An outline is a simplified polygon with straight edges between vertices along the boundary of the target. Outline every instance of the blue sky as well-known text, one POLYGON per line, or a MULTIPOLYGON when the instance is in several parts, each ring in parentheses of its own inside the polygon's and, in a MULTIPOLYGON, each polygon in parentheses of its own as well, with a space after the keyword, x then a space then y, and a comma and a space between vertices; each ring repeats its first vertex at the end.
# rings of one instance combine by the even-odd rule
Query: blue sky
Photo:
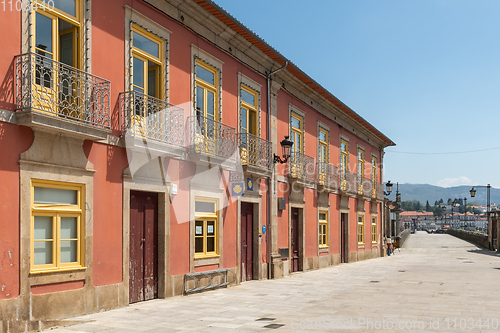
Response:
POLYGON ((229 0, 215 0, 216 3, 257 34, 319 83, 395 142, 398 146, 386 148, 384 180, 402 183, 425 183, 447 187, 457 185, 490 184, 494 187, 500 187, 500 136, 495 125, 500 124, 500 0, 314 0, 310 1, 288 0, 255 0, 248 2, 229 0))

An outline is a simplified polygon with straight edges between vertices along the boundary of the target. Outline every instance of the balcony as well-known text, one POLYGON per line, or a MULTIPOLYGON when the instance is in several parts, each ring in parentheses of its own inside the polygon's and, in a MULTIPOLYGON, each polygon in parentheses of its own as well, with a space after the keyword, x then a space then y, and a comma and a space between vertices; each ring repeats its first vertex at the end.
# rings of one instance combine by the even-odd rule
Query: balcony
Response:
POLYGON ((28 126, 43 131, 53 133, 61 133, 70 136, 88 139, 105 139, 111 128, 110 111, 110 82, 94 75, 35 53, 27 53, 15 57, 15 81, 16 115, 18 124, 28 126))
POLYGON ((240 156, 243 170, 260 176, 269 176, 270 173, 274 165, 272 154, 272 142, 260 138, 254 135, 247 133, 239 133, 239 140, 240 156))
POLYGON ((358 196, 363 196, 367 198, 371 198, 373 195, 373 184, 371 179, 369 178, 363 177, 359 177, 357 174, 356 178, 357 184, 357 192, 358 196))
POLYGON ((292 152, 289 160, 287 174, 289 178, 293 178, 305 183, 315 183, 315 162, 313 157, 304 154, 299 152, 292 152))
POLYGON ((344 170, 340 170, 340 190, 345 193, 353 196, 357 194, 358 193, 357 180, 357 174, 349 171, 344 170))
POLYGON ((184 113, 184 109, 166 102, 157 98, 133 91, 120 94, 121 126, 122 134, 125 138, 127 148, 148 149, 149 152, 153 151, 159 155, 174 157, 178 157, 182 156, 185 150, 184 113))
POLYGON ((329 163, 319 162, 321 163, 317 163, 317 180, 318 186, 330 191, 337 191, 339 188, 339 175, 337 167, 329 163))
POLYGON ((376 198, 378 200, 383 201, 384 199, 384 184, 382 183, 378 183, 376 184, 377 186, 375 190, 374 188, 374 193, 372 194, 372 198, 376 198))
POLYGON ((202 161, 232 167, 236 164, 237 137, 235 128, 201 115, 188 117, 188 151, 190 160, 195 161, 202 161))

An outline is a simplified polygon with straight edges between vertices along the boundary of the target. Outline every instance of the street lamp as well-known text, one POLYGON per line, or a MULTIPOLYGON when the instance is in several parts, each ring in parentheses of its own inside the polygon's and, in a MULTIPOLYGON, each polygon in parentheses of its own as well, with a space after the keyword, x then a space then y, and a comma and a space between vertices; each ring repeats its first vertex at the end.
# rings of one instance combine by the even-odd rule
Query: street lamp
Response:
POLYGON ((285 139, 280 142, 280 144, 282 147, 282 152, 283 160, 278 156, 274 153, 274 163, 278 163, 283 164, 287 162, 289 157, 291 156, 291 149, 293 145, 293 141, 289 140, 289 136, 285 136, 284 138, 285 139))
POLYGON ((452 203, 452 219, 450 224, 450 228, 452 228, 454 219, 454 213, 453 208, 458 206, 458 204, 455 198, 454 201, 452 203))
POLYGON ((384 195, 388 196, 390 195, 392 191, 393 185, 390 180, 386 183, 386 188, 387 192, 385 191, 384 190, 384 195))
MULTIPOLYGON (((491 187, 489 183, 488 185, 484 186, 475 186, 475 187, 480 188, 487 188, 487 212, 491 211, 490 210, 490 189, 491 187)), ((471 197, 475 197, 476 192, 475 188, 473 187, 470 191, 470 193, 471 197)))
POLYGON ((464 203, 465 201, 464 208, 464 218, 465 226, 468 227, 468 221, 466 213, 467 213, 467 199, 468 198, 464 197, 464 203))
MULTIPOLYGON (((490 205, 490 192, 491 186, 492 185, 488 184, 485 186, 475 186, 475 187, 480 188, 486 188, 487 190, 487 218, 489 219, 490 205)), ((476 192, 475 188, 473 187, 470 191, 470 193, 471 197, 475 197, 476 192)))

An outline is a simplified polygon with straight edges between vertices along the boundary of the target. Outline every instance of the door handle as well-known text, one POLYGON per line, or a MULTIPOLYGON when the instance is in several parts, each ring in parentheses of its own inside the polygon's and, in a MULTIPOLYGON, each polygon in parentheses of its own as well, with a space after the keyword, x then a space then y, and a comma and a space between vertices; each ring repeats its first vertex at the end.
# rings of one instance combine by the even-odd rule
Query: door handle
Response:
POLYGON ((245 247, 247 247, 247 245, 242 245, 245 247))
POLYGON ((141 240, 141 242, 145 242, 146 241, 143 237, 141 240))

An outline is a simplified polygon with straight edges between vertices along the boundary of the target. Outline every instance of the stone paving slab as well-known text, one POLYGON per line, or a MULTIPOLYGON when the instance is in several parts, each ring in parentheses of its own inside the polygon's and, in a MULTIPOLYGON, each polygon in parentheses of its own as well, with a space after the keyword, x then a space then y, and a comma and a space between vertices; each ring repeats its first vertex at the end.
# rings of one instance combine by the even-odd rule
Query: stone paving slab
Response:
POLYGON ((56 333, 105 332, 298 332, 348 331, 349 332, 487 332, 500 331, 500 300, 497 295, 500 278, 500 256, 496 253, 481 249, 474 245, 449 235, 418 232, 409 237, 404 248, 389 257, 373 259, 326 268, 315 271, 293 274, 289 277, 278 280, 249 281, 237 286, 186 296, 137 303, 125 308, 72 318, 86 323, 52 330, 56 333), (274 324, 285 325, 278 328, 265 328, 274 324))

